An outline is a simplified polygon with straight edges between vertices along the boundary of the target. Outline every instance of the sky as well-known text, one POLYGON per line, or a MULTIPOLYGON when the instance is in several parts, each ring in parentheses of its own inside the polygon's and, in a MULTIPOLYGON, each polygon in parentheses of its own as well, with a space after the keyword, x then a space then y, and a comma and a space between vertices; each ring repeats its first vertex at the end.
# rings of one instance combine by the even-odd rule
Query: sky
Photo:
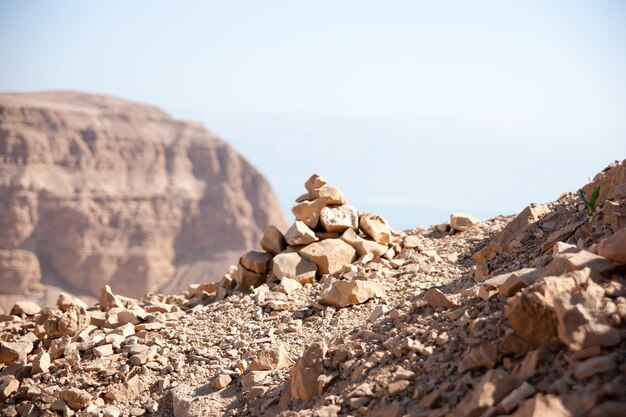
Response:
POLYGON ((287 214, 308 176, 317 171, 342 189, 356 209, 383 214, 397 230, 446 221, 451 213, 460 211, 485 219, 501 214, 515 214, 532 202, 551 202, 563 192, 577 190, 612 161, 626 158, 626 2, 621 0, 573 1, 312 1, 167 1, 149 0, 92 2, 78 1, 0 1, 0 91, 75 90, 112 95, 159 106, 177 118, 200 121, 231 144, 267 177, 287 214))

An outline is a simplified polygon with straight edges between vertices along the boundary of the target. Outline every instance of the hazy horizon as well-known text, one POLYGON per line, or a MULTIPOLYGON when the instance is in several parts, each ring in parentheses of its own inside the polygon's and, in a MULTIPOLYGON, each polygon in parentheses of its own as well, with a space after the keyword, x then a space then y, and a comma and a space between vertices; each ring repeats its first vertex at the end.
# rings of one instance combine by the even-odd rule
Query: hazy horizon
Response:
POLYGON ((446 221, 451 212, 462 211, 484 218, 517 213, 528 203, 552 201, 565 191, 575 191, 609 163, 626 157, 626 42, 626 3, 605 0, 591 4, 528 2, 522 4, 449 2, 445 4, 394 2, 383 6, 373 2, 318 2, 314 5, 275 1, 261 4, 192 2, 177 5, 156 1, 89 3, 18 2, 0 1, 0 91, 68 89, 112 95, 161 107, 177 118, 202 121, 210 130, 229 142, 270 180, 288 216, 294 198, 302 193, 304 180, 313 172, 321 172, 331 183, 341 187, 357 210, 383 213, 397 230, 446 221))

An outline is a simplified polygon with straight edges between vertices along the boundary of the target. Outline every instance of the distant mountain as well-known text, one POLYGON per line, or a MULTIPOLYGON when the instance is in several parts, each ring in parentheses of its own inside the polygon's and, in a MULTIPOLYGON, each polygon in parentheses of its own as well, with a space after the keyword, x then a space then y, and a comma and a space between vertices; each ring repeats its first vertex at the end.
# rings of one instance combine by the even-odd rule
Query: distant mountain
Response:
POLYGON ((131 296, 162 290, 170 292, 183 290, 189 283, 217 280, 242 251, 256 246, 265 228, 270 224, 285 228, 286 220, 271 187, 262 175, 225 142, 211 133, 200 123, 175 120, 158 108, 111 97, 65 91, 0 95, 0 301, 6 306, 27 294, 43 304, 53 302, 58 288, 82 295, 96 296, 104 284, 110 284, 119 293, 131 296))

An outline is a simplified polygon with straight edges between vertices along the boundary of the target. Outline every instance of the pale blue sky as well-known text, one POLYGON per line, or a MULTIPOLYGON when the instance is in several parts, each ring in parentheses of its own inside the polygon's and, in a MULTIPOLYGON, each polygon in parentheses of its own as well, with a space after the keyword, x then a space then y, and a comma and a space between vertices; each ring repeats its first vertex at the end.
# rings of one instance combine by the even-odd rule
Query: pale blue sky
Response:
POLYGON ((343 189, 357 209, 380 212, 398 229, 444 221, 452 211, 466 211, 482 218, 519 212, 527 203, 551 201, 564 191, 576 189, 613 160, 626 158, 626 2, 622 1, 286 1, 0 1, 0 91, 71 89, 109 94, 158 105, 178 118, 201 120, 207 127, 230 142, 269 178, 287 211, 306 178, 316 170, 343 189))

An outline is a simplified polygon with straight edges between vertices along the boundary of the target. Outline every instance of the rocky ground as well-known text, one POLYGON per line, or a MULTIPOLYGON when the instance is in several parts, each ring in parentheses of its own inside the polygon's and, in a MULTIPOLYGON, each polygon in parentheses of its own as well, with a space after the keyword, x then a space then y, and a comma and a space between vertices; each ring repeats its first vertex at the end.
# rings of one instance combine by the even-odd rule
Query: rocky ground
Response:
POLYGON ((261 243, 266 252, 246 252, 220 283, 195 285, 182 295, 149 295, 131 300, 103 287, 99 303, 91 307, 69 296, 60 296, 57 309, 43 309, 30 303, 19 303, 0 320, 0 410, 6 416, 209 416, 213 415, 320 416, 580 416, 599 417, 626 416, 626 162, 615 163, 582 190, 587 199, 600 187, 593 211, 583 204, 578 194, 570 193, 547 205, 530 205, 517 216, 499 217, 482 223, 467 215, 453 214, 450 224, 392 233, 383 217, 356 212, 337 188, 325 186, 322 177, 312 176, 294 211, 297 220, 285 234, 269 227, 261 243))

